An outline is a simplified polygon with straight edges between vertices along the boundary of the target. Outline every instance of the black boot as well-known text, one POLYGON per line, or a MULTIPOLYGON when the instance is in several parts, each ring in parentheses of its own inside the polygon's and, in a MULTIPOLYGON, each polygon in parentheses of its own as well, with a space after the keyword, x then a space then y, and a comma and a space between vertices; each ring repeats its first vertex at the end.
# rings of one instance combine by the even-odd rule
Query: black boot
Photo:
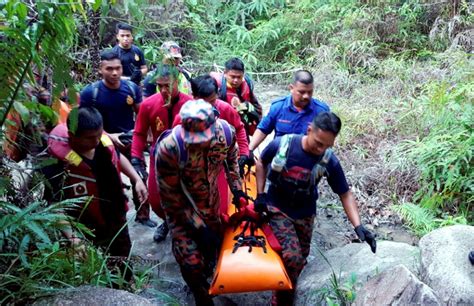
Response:
POLYGON ((156 230, 153 236, 154 241, 158 243, 165 240, 169 230, 168 226, 165 220, 156 230))

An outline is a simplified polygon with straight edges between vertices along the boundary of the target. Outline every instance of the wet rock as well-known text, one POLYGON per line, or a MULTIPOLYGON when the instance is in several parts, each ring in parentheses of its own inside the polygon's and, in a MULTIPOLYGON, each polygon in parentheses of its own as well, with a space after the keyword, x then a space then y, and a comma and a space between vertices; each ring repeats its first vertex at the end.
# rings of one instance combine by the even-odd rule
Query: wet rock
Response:
POLYGON ((379 241, 377 247, 377 253, 373 254, 367 244, 354 243, 324 252, 316 254, 312 260, 311 258, 300 276, 297 288, 297 296, 295 301, 296 305, 316 305, 321 304, 321 293, 324 288, 330 288, 330 280, 334 275, 342 285, 354 273, 357 283, 364 283, 368 278, 400 264, 405 265, 412 273, 417 274, 420 266, 419 259, 419 248, 407 244, 387 241, 379 241))
POLYGON ((465 225, 457 225, 446 227, 433 231, 420 239, 421 261, 421 269, 422 280, 428 285, 433 288, 444 304, 452 305, 474 305, 474 266, 469 262, 468 255, 470 251, 474 249, 474 227, 465 225))
POLYGON ((381 273, 368 281, 361 290, 357 292, 355 303, 356 306, 372 306, 391 305, 395 306, 400 305, 441 305, 434 291, 429 287, 418 279, 412 272, 402 265, 398 265, 381 273))
POLYGON ((58 305, 91 306, 114 305, 131 305, 136 306, 161 305, 160 301, 152 301, 126 291, 100 287, 88 286, 83 286, 72 289, 61 291, 51 296, 39 299, 32 304, 36 306, 49 305, 58 305))

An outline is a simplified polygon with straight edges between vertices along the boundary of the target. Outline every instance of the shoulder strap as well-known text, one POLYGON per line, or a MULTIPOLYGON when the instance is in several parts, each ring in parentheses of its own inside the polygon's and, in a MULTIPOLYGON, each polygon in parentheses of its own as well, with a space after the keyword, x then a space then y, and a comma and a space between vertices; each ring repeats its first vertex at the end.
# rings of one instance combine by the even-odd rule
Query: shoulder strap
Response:
MULTIPOLYGON (((179 165, 180 171, 183 170, 187 162, 188 158, 188 153, 185 147, 184 142, 181 136, 181 128, 183 128, 179 125, 172 129, 173 137, 178 146, 178 155, 179 165)), ((232 133, 230 125, 225 121, 219 120, 219 122, 221 125, 224 131, 226 142, 226 146, 229 148, 232 142, 232 133)))
POLYGON ((184 142, 181 136, 181 126, 177 125, 172 131, 172 135, 176 142, 178 146, 178 154, 180 177, 180 185, 194 212, 193 216, 191 216, 191 221, 196 229, 198 229, 202 227, 206 228, 207 226, 195 202, 183 181, 182 175, 182 171, 184 170, 188 157, 188 153, 184 146, 184 142))
POLYGON ((325 151, 319 162, 315 164, 312 170, 311 175, 311 180, 312 186, 316 186, 319 182, 323 176, 327 176, 328 175, 326 167, 329 162, 333 152, 332 149, 329 148, 325 150, 325 151))
POLYGON ((179 170, 182 171, 185 167, 188 157, 188 153, 185 147, 184 142, 184 141, 181 136, 181 126, 177 125, 174 129, 173 127, 172 134, 174 139, 178 146, 178 158, 179 170))
POLYGON ((227 101, 227 82, 224 75, 222 75, 221 84, 221 85, 218 91, 218 98, 224 101, 227 101))
POLYGON ((101 81, 100 80, 95 82, 91 84, 92 88, 92 106, 95 107, 96 107, 98 94, 99 93, 99 89, 101 81))
MULTIPOLYGON (((92 106, 95 107, 96 107, 99 90, 100 85, 101 81, 100 80, 93 83, 92 84, 92 106)), ((131 81, 127 80, 124 80, 128 87, 131 92, 134 102, 136 102, 136 92, 133 86, 131 81)))
POLYGON ((244 75, 244 79, 246 82, 250 90, 250 93, 253 94, 254 86, 254 84, 252 80, 249 75, 245 73, 244 75))
POLYGON ((129 80, 124 80, 124 81, 127 85, 132 94, 132 99, 133 97, 134 103, 138 102, 136 100, 136 92, 134 87, 134 83, 133 83, 129 80))

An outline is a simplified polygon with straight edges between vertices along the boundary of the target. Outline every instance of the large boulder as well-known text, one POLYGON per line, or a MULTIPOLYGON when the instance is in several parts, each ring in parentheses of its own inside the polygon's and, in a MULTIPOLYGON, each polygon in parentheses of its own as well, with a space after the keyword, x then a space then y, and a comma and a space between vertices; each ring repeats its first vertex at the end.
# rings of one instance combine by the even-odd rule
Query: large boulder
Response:
POLYGON ((474 249, 474 227, 465 225, 457 225, 438 229, 428 234, 421 239, 419 244, 421 252, 421 263, 422 267, 421 274, 422 280, 428 285, 433 288, 444 304, 453 305, 474 305, 474 267, 470 262, 468 258, 469 252, 474 249))
POLYGON ((401 264, 405 265, 410 271, 416 274, 420 268, 418 247, 412 246, 407 244, 387 241, 378 241, 377 253, 373 254, 367 244, 354 243, 327 251, 324 255, 316 254, 314 258, 308 262, 301 275, 297 287, 295 305, 316 305, 320 303, 320 293, 323 288, 328 288, 332 276, 335 275, 341 284, 348 280, 351 274, 355 273, 357 282, 365 282, 366 279, 395 266, 401 264))
POLYGON ((381 273, 368 281, 361 290, 357 292, 355 303, 356 306, 368 306, 391 305, 395 306, 400 305, 442 305, 432 289, 422 282, 410 271, 402 264, 381 273))
POLYGON ((82 305, 87 306, 118 305, 138 305, 142 306, 155 305, 161 305, 161 302, 157 301, 154 302, 142 297, 126 291, 100 287, 88 286, 82 286, 73 289, 61 291, 51 296, 39 299, 32 304, 36 306, 49 305, 63 305, 61 306, 69 305, 80 306, 82 305))

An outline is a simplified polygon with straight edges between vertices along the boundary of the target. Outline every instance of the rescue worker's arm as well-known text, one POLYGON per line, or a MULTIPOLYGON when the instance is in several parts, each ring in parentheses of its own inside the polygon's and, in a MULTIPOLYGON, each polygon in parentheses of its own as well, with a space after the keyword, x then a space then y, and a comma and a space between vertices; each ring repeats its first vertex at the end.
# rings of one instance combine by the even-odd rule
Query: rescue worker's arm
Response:
POLYGON ((148 71, 147 66, 145 65, 141 65, 140 68, 142 75, 146 75, 148 71))
POLYGON ((265 139, 268 136, 259 129, 257 128, 254 133, 252 137, 252 139, 249 145, 249 149, 250 151, 254 151, 265 139))
POLYGON ((241 120, 239 115, 235 109, 230 109, 228 121, 235 129, 236 131, 236 135, 235 133, 237 144, 238 144, 240 156, 249 156, 249 146, 245 129, 245 127, 241 120))
POLYGON ((138 114, 140 108, 140 104, 141 104, 143 100, 142 91, 140 87, 133 83, 132 82, 132 86, 136 87, 135 88, 135 100, 133 105, 133 109, 136 114, 138 114))
POLYGON ((143 182, 142 180, 129 161, 121 153, 120 158, 120 168, 123 173, 127 176, 135 187, 135 190, 138 196, 140 203, 141 204, 145 203, 148 197, 148 193, 146 187, 143 182))
POLYGON ((354 196, 350 189, 346 193, 339 195, 340 198, 347 216, 354 227, 356 227, 360 225, 361 224, 357 204, 354 196))
POLYGON ((281 103, 273 103, 270 107, 268 114, 261 120, 256 129, 252 137, 252 139, 249 145, 249 150, 253 151, 262 143, 265 138, 275 130, 276 123, 278 118, 276 117, 279 112, 281 108, 281 103))
POLYGON ((148 131, 150 127, 149 116, 149 110, 150 109, 146 108, 148 102, 141 106, 141 111, 139 111, 137 115, 133 134, 131 150, 131 154, 132 158, 137 158, 144 161, 144 155, 143 153, 145 149, 148 135, 148 131))
POLYGON ((256 163, 256 172, 257 190, 257 194, 264 193, 265 189, 266 178, 267 176, 268 166, 272 161, 274 157, 278 152, 281 138, 278 137, 268 144, 261 154, 259 158, 256 163))
POLYGON ((229 170, 229 174, 228 181, 231 188, 231 190, 242 190, 242 183, 239 170, 238 158, 239 154, 238 148, 237 144, 235 140, 235 133, 234 135, 232 144, 229 148, 226 159, 229 170))
POLYGON ((340 195, 340 198, 347 216, 354 227, 357 235, 361 241, 365 241, 370 247, 373 253, 376 253, 376 239, 375 235, 364 227, 361 223, 357 205, 355 198, 352 192, 350 190, 345 193, 340 195))
POLYGON ((256 161, 256 174, 257 190, 257 194, 263 193, 265 188, 266 176, 266 168, 263 164, 261 160, 260 159, 256 161))
POLYGON ((159 142, 156 154, 156 171, 161 198, 161 204, 166 215, 168 216, 171 212, 178 214, 185 213, 183 210, 183 205, 188 207, 187 201, 181 189, 178 160, 177 161, 178 149, 174 141, 170 139, 172 137, 167 137, 159 142))

